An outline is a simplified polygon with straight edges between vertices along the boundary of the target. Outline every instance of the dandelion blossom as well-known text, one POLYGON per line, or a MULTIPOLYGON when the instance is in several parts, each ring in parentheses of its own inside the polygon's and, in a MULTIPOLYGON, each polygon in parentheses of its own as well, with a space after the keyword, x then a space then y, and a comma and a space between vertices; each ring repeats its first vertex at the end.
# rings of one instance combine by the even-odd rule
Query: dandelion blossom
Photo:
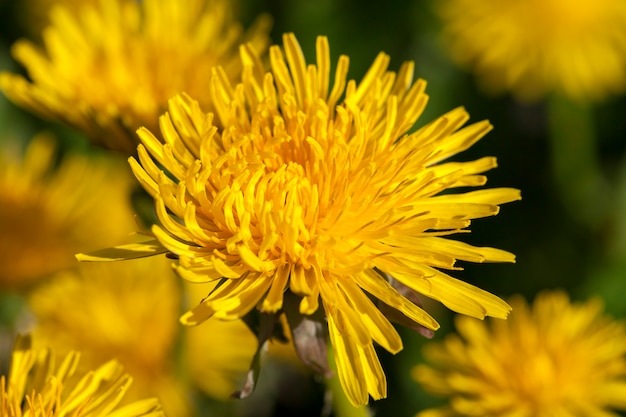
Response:
POLYGON ((621 0, 579 0, 575 2, 564 0, 516 0, 512 1, 484 0, 445 0, 436 4, 443 21, 443 35, 452 56, 457 62, 474 68, 484 85, 495 90, 512 90, 517 97, 524 99, 534 99, 550 92, 556 92, 578 100, 601 99, 608 95, 623 93, 626 89, 626 3, 621 0))
POLYGON ((56 366, 49 350, 31 350, 29 337, 19 337, 14 348, 8 377, 2 376, 0 380, 0 414, 4 417, 29 417, 33 416, 58 417, 66 416, 81 417, 160 417, 164 416, 156 399, 148 399, 137 401, 122 407, 118 406, 132 383, 132 379, 128 374, 124 374, 122 366, 114 361, 110 361, 94 370, 82 374, 77 372, 80 354, 72 351, 56 366))
POLYGON ((133 377, 134 383, 125 398, 132 400, 149 396, 159 398, 166 414, 181 417, 189 414, 182 383, 177 382, 173 354, 179 332, 177 318, 179 314, 181 295, 177 279, 172 272, 166 259, 154 257, 127 261, 123 263, 80 263, 77 268, 56 273, 47 283, 41 285, 28 295, 27 301, 34 318, 35 326, 32 331, 34 347, 49 346, 60 356, 72 350, 81 351, 81 369, 90 369, 115 357, 133 377))
POLYGON ((68 7, 55 7, 51 13, 51 25, 43 33, 43 49, 28 40, 20 40, 12 48, 13 56, 27 69, 29 80, 19 75, 6 73, 0 77, 0 87, 9 98, 19 105, 43 117, 64 122, 86 133, 96 144, 130 154, 134 153, 137 145, 135 130, 143 125, 156 130, 158 117, 165 109, 169 98, 181 92, 208 98, 208 82, 212 65, 221 64, 227 74, 234 79, 241 71, 237 54, 239 42, 252 42, 259 51, 264 50, 268 41, 268 20, 265 16, 246 32, 233 20, 230 0, 147 0, 139 1, 117 0, 101 0, 97 6, 85 4, 80 12, 72 12, 68 7))
POLYGON ((74 255, 77 251, 92 250, 107 245, 112 245, 128 236, 128 232, 135 227, 132 208, 129 199, 133 178, 119 159, 104 157, 90 157, 76 153, 66 153, 56 167, 55 143, 49 136, 41 135, 34 138, 22 154, 19 144, 6 141, 0 148, 0 244, 0 287, 7 289, 21 288, 61 269, 66 268, 76 263, 74 255), (107 218, 106 222, 93 220, 98 218, 107 218))
POLYGON ((541 293, 530 308, 520 296, 511 300, 513 311, 508 321, 481 322, 467 317, 457 317, 456 325, 459 335, 448 335, 443 342, 426 345, 424 353, 431 365, 421 365, 414 369, 414 377, 431 393, 450 398, 449 406, 418 413, 419 417, 487 416, 500 417, 509 416, 530 417, 615 415, 610 410, 626 410, 626 323, 604 316, 602 303, 597 299, 581 303, 572 303, 563 291, 541 293))
POLYGON ((299 353, 315 351, 306 360, 323 370, 321 344, 305 347, 298 342, 315 343, 326 320, 341 383, 353 405, 386 396, 386 380, 374 348, 374 341, 393 354, 402 349, 402 340, 386 316, 432 331, 439 326, 432 317, 402 294, 420 293, 437 300, 456 311, 476 317, 506 317, 510 306, 495 296, 446 274, 443 270, 458 269, 457 260, 476 262, 514 262, 514 255, 498 249, 472 246, 446 237, 467 230, 471 220, 497 214, 500 204, 520 199, 518 189, 498 188, 456 193, 442 192, 461 187, 482 186, 486 179, 482 173, 496 166, 495 158, 488 157, 468 162, 441 162, 471 146, 492 128, 486 121, 462 127, 469 117, 461 107, 410 133, 426 104, 425 81, 412 82, 413 63, 405 63, 397 73, 388 70, 389 56, 380 53, 361 82, 347 81, 348 57, 341 57, 331 78, 328 41, 322 36, 317 41, 317 65, 307 65, 294 35, 284 35, 284 53, 278 45, 270 48, 271 71, 263 74, 254 65, 249 46, 241 48, 245 66, 241 83, 233 87, 218 67, 211 81, 215 113, 204 113, 197 101, 182 95, 170 101, 169 112, 160 119, 162 141, 146 129, 139 130, 138 160, 130 159, 136 177, 155 200, 160 224, 153 227, 154 236, 179 259, 174 267, 182 277, 194 282, 219 281, 220 285, 180 320, 191 326, 211 318, 237 319, 257 308, 268 315, 285 311, 299 353))

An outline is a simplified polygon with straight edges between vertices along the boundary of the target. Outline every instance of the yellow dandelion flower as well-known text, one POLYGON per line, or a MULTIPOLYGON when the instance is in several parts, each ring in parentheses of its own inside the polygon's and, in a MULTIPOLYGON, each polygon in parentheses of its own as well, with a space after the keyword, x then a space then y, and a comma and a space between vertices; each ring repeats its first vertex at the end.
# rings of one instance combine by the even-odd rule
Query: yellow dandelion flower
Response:
POLYGON ((429 392, 450 398, 450 405, 444 408, 429 410, 419 413, 419 417, 486 416, 498 417, 613 416, 611 409, 626 410, 626 322, 613 320, 604 314, 601 300, 595 299, 582 303, 571 303, 566 293, 558 291, 540 293, 530 308, 521 296, 511 299, 513 312, 507 321, 482 322, 466 317, 457 317, 456 325, 459 335, 448 335, 443 342, 427 345, 423 352, 432 365, 421 365, 415 368, 414 376, 429 392))
POLYGON ((77 154, 67 154, 56 168, 55 145, 53 140, 46 136, 37 136, 28 146, 23 156, 17 144, 3 143, 0 149, 0 286, 4 288, 15 288, 29 284, 46 275, 76 263, 74 254, 79 251, 111 245, 126 237, 135 227, 132 209, 128 198, 132 185, 132 177, 121 160, 105 157, 89 157, 77 154), (105 222, 93 220, 97 218, 107 218, 105 222))
POLYGON ((141 1, 101 0, 98 7, 85 4, 81 13, 71 12, 68 7, 56 7, 51 13, 51 25, 43 34, 44 49, 27 40, 18 41, 13 47, 13 56, 27 69, 30 80, 15 74, 5 73, 0 76, 0 87, 13 102, 41 116, 66 123, 86 133, 98 145, 133 154, 137 145, 135 130, 143 125, 156 130, 158 117, 164 111, 168 99, 182 91, 201 97, 208 97, 210 70, 216 63, 222 65, 229 76, 236 77, 241 71, 236 49, 240 42, 251 42, 262 52, 268 41, 268 19, 264 17, 245 33, 232 17, 230 0, 145 0, 141 1))
POLYGON ((0 414, 4 417, 30 417, 34 416, 49 417, 155 417, 164 416, 157 399, 148 399, 137 401, 122 407, 118 406, 132 383, 132 378, 123 372, 122 366, 117 361, 110 361, 94 370, 83 373, 78 372, 80 354, 75 351, 69 352, 57 368, 50 350, 32 350, 29 337, 19 337, 14 347, 8 378, 3 375, 0 379, 0 414))
MULTIPOLYGON (((313 365, 324 371, 325 356, 316 336, 323 333, 322 324, 326 320, 342 385, 353 405, 368 403, 368 392, 375 400, 386 396, 386 380, 372 342, 394 353, 402 349, 401 338, 383 312, 395 319, 432 330, 439 326, 434 319, 400 292, 414 297, 412 291, 434 298, 454 310, 477 317, 506 317, 510 307, 497 297, 448 275, 441 269, 457 269, 456 260, 475 262, 514 262, 513 254, 493 248, 477 247, 444 237, 465 231, 473 219, 495 215, 500 204, 520 199, 519 190, 504 188, 441 194, 453 188, 484 185, 484 172, 496 166, 495 158, 487 157, 472 162, 440 162, 468 148, 492 128, 487 120, 462 128, 469 116, 461 107, 408 134, 426 105, 425 81, 412 82, 413 63, 405 63, 397 74, 387 70, 389 57, 381 52, 361 82, 347 81, 348 57, 338 59, 334 85, 330 89, 330 55, 326 37, 317 40, 317 65, 307 65, 297 40, 290 34, 283 37, 286 60, 280 47, 270 48, 271 71, 263 74, 252 66, 245 66, 242 83, 232 87, 221 69, 216 69, 211 81, 215 112, 205 114, 198 103, 185 95, 173 99, 160 122, 163 142, 146 129, 138 130, 142 143, 138 148, 138 160, 129 159, 136 177, 154 198, 160 223, 152 228, 157 240, 179 258, 175 268, 182 277, 194 282, 221 280, 219 286, 180 320, 191 326, 211 318, 234 319, 244 316, 256 307, 264 314, 286 312, 297 349, 313 365), (214 126, 214 117, 218 118, 223 130, 214 126), (378 300, 378 307, 367 294, 378 300)), ((250 48, 242 47, 242 61, 254 65, 250 48)))
POLYGON ((510 90, 521 99, 533 99, 550 92, 556 92, 578 100, 601 99, 608 95, 626 92, 626 3, 621 0, 581 0, 574 2, 563 0, 518 0, 512 1, 484 0, 446 0, 437 3, 437 9, 442 18, 444 37, 453 58, 458 62, 474 68, 484 85, 495 90, 510 90))
POLYGON ((168 415, 181 417, 188 414, 188 406, 182 386, 176 380, 173 352, 178 334, 178 320, 181 295, 179 284, 167 260, 162 258, 154 257, 127 261, 123 263, 82 263, 78 269, 61 272, 46 284, 40 286, 30 294, 27 300, 35 319, 36 325, 32 332, 35 346, 50 346, 61 356, 72 350, 82 351, 82 366, 86 369, 92 368, 111 358, 116 358, 133 377, 135 382, 125 398, 132 400, 149 396, 158 397, 168 415))

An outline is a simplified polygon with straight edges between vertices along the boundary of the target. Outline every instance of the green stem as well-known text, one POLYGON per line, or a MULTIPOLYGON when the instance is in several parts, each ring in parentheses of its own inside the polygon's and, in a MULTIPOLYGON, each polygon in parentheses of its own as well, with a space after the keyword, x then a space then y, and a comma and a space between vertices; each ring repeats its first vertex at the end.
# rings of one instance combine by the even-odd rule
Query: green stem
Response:
POLYGON ((563 97, 553 96, 548 100, 548 109, 551 149, 552 174, 560 196, 567 210, 575 220, 593 228, 601 224, 606 214, 608 193, 606 191, 606 185, 600 172, 596 146, 596 139, 592 109, 590 105, 575 103, 563 97))
POLYGON ((337 375, 336 365, 334 359, 333 348, 329 345, 328 348, 328 355, 329 365, 335 374, 332 378, 326 378, 326 385, 332 396, 332 403, 335 417, 369 417, 370 415, 367 406, 354 407, 350 402, 346 396, 337 375))

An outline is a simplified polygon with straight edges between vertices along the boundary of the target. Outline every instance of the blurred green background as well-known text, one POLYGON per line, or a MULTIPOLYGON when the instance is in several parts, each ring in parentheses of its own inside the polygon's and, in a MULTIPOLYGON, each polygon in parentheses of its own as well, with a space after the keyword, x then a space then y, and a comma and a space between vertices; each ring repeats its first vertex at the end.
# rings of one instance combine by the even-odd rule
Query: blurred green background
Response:
MULTIPOLYGON (((626 97, 613 98, 585 109, 566 106, 559 125, 561 135, 575 134, 581 123, 589 122, 595 137, 592 150, 578 150, 573 146, 554 144, 553 135, 554 126, 548 103, 521 104, 508 95, 492 97, 479 90, 472 74, 456 67, 448 58, 438 38, 439 23, 432 11, 432 1, 391 0, 385 3, 369 0, 320 0, 315 2, 300 0, 247 0, 239 4, 241 20, 247 25, 260 13, 270 13, 274 18, 273 41, 280 44, 283 32, 295 32, 309 61, 314 59, 315 36, 329 36, 333 63, 341 53, 350 56, 350 77, 359 80, 380 50, 391 55, 391 69, 396 71, 404 60, 415 60, 416 76, 427 80, 430 101, 421 123, 428 122, 457 106, 466 106, 474 122, 488 118, 496 128, 476 145, 454 159, 469 160, 488 155, 497 156, 499 167, 488 174, 488 186, 516 187, 522 190, 523 201, 504 205, 498 217, 473 222, 471 234, 462 237, 471 243, 505 249, 517 255, 517 264, 468 265, 455 276, 503 297, 519 292, 530 299, 541 289, 564 288, 578 301, 597 294, 604 298, 608 312, 616 317, 626 316, 626 97), (575 164, 579 157, 576 152, 591 152, 600 180, 593 183, 593 200, 586 209, 570 197, 586 180, 579 175, 563 178, 557 175, 559 164, 575 164), (562 131, 568 124, 572 131, 562 131)), ((424 342, 423 337, 401 329, 406 349, 394 356, 380 351, 389 383, 389 398, 371 404, 377 415, 412 416, 419 410, 437 402, 423 393, 410 377, 410 368, 420 360, 420 347, 424 342)), ((89 145, 79 134, 65 127, 47 123, 17 108, 0 95, 0 137, 4 140, 15 137, 27 142, 40 129, 54 129, 64 146, 88 149, 89 145)), ((22 71, 10 58, 9 49, 12 42, 28 33, 20 16, 20 1, 0 0, 0 70, 22 71)), ((439 339, 452 329, 451 312, 426 301, 426 307, 442 325, 435 338, 439 339)), ((322 389, 313 383, 309 399, 300 404, 299 415, 318 415, 322 389)), ((270 371, 261 375, 260 386, 275 383, 270 371)), ((276 413, 287 415, 295 410, 285 405, 276 407, 276 413)))

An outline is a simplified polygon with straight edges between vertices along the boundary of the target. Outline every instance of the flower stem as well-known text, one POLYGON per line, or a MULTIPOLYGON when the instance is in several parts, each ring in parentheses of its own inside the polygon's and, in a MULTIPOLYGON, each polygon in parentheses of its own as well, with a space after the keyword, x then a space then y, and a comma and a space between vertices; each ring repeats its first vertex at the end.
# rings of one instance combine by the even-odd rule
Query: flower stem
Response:
POLYGON ((346 396, 339 380, 332 347, 328 345, 328 357, 329 365, 335 374, 332 378, 325 378, 327 389, 331 396, 332 406, 335 417, 369 417, 370 415, 367 406, 356 407, 352 405, 346 396))
POLYGON ((608 197, 607 186, 600 172, 596 146, 596 139, 592 109, 590 105, 572 102, 566 98, 558 96, 552 96, 548 102, 548 109, 551 149, 552 174, 558 191, 566 209, 575 220, 594 229, 604 220, 608 206, 608 197))

